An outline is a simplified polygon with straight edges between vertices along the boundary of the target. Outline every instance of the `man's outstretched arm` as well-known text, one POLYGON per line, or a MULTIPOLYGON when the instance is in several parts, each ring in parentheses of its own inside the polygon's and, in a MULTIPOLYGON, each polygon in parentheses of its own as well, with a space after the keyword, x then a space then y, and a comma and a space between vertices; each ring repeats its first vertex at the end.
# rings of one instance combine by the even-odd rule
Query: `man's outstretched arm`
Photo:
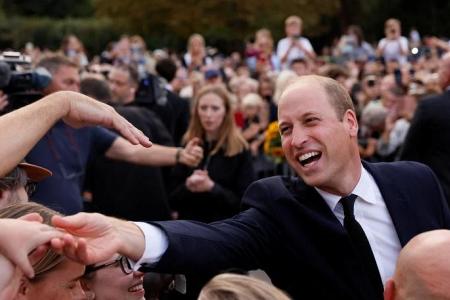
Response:
POLYGON ((43 136, 59 119, 63 119, 69 125, 76 127, 91 125, 100 125, 106 127, 115 129, 133 144, 140 144, 146 147, 151 147, 151 142, 144 134, 116 112, 112 107, 81 94, 68 91, 64 91, 51 94, 34 103, 26 106, 0 117, 0 157, 2 162, 0 165, 0 176, 4 175, 20 162, 32 148, 43 136))

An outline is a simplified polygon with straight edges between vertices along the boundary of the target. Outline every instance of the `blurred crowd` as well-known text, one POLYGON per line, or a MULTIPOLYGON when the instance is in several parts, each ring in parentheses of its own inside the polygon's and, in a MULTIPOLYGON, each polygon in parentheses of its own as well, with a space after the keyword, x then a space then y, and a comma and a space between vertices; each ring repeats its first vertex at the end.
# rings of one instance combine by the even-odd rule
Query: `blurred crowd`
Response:
MULTIPOLYGON (((30 213, 40 213, 48 225, 53 215, 72 215, 82 211, 95 212, 134 221, 152 221, 186 219, 210 223, 230 217, 239 212, 242 196, 249 185, 255 180, 275 175, 295 175, 283 154, 278 124, 278 105, 281 95, 287 86, 301 76, 318 75, 332 78, 341 84, 351 96, 359 124, 358 139, 360 158, 370 162, 390 162, 407 159, 415 160, 412 142, 405 146, 418 106, 424 98, 443 93, 450 85, 450 42, 436 37, 421 37, 419 30, 412 27, 407 35, 402 32, 401 22, 396 19, 385 20, 384 37, 377 42, 366 41, 361 26, 352 25, 330 45, 319 50, 307 37, 300 16, 290 16, 284 21, 285 37, 276 42, 268 28, 258 29, 252 38, 245 42, 244 51, 225 54, 207 44, 202 35, 197 33, 190 35, 184 53, 177 53, 168 49, 149 49, 142 37, 125 35, 112 42, 99 54, 86 53, 82 41, 72 34, 65 37, 58 52, 40 49, 28 43, 22 52, 30 56, 34 67, 45 67, 52 76, 51 82, 41 92, 45 96, 64 91, 79 92, 111 106, 125 119, 149 137, 153 144, 151 148, 133 146, 122 138, 116 124, 109 124, 114 130, 97 127, 78 129, 59 121, 41 138, 20 164, 0 180, 0 207, 8 206, 0 214, 0 218, 19 218, 30 213), (49 208, 25 204, 28 198, 49 208)), ((135 270, 124 256, 116 254, 108 260, 85 268, 51 251, 42 265, 34 266, 36 276, 63 264, 72 272, 53 275, 52 284, 59 280, 72 297, 63 298, 65 290, 55 297, 44 281, 34 280, 21 284, 20 299, 32 299, 37 291, 48 293, 48 299, 142 299, 146 288, 146 299, 195 299, 201 288, 212 277, 192 276, 187 279, 191 287, 184 296, 170 290, 186 292, 181 277, 170 274, 144 274, 135 270), (78 278, 82 278, 84 293, 80 287, 78 278), (111 266, 116 268, 110 272, 102 272, 111 266), (114 271, 127 279, 116 278, 114 271), (78 271, 78 276, 65 280, 78 271)), ((231 284, 233 292, 244 279, 222 276, 211 280, 198 299, 257 299, 218 297, 213 290, 231 284)), ((281 291, 267 291, 256 280, 247 284, 263 294, 274 293, 271 299, 288 299, 281 291)), ((434 168, 446 194, 450 193, 449 174, 440 174, 434 168)), ((13 99, 4 93, 0 99, 0 109, 6 108, 13 99)))

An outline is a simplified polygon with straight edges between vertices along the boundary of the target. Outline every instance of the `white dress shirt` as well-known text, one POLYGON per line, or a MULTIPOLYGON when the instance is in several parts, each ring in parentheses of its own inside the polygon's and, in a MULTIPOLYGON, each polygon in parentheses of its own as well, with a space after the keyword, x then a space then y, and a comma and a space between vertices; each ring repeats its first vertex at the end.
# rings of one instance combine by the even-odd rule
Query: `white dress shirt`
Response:
MULTIPOLYGON (((354 214, 356 219, 362 227, 366 235, 369 242, 377 264, 383 284, 394 274, 396 262, 401 248, 400 242, 395 230, 393 223, 379 189, 372 176, 361 166, 362 170, 360 179, 352 193, 358 196, 355 202, 354 209, 354 214)), ((137 270, 143 264, 151 265, 158 262, 167 249, 168 245, 168 238, 160 228, 146 223, 136 222, 135 224, 140 227, 144 234, 146 243, 144 253, 142 257, 133 267, 137 270)), ((341 197, 317 189, 319 193, 325 200, 328 205, 341 223, 343 225, 344 214, 342 205, 338 203, 341 197)))
MULTIPOLYGON (((360 179, 352 193, 358 196, 354 205, 354 211, 355 219, 359 222, 365 233, 369 242, 377 264, 383 284, 394 274, 396 262, 401 249, 401 245, 390 215, 388 211, 379 189, 373 177, 361 166, 362 170, 360 179)), ((331 194, 316 188, 319 193, 324 199, 342 225, 344 221, 344 213, 342 205, 339 202, 341 196, 331 194)))

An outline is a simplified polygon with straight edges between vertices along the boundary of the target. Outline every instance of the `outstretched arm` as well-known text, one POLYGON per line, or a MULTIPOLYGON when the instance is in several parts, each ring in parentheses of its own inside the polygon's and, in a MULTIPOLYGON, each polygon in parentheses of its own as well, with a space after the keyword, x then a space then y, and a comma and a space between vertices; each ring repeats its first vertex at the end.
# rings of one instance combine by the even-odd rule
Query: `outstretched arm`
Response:
POLYGON ((199 139, 195 138, 187 143, 185 148, 180 148, 158 145, 154 144, 151 148, 147 149, 139 146, 132 145, 121 138, 117 138, 108 150, 107 149, 106 155, 108 158, 127 161, 127 162, 141 165, 160 166, 171 166, 180 163, 192 167, 196 167, 201 161, 203 157, 203 150, 201 146, 199 146, 199 139))
POLYGON ((53 125, 57 121, 62 118, 69 125, 76 127, 91 125, 100 125, 106 127, 115 129, 133 144, 140 144, 146 147, 152 146, 151 143, 145 135, 117 113, 112 107, 81 94, 68 91, 60 91, 47 96, 38 101, 0 117, 0 157, 2 161, 0 165, 0 176, 3 176, 19 163, 32 148, 53 125))
POLYGON ((109 259, 115 253, 119 253, 137 262, 143 255, 145 248, 145 236, 136 224, 95 213, 79 213, 75 215, 66 217, 54 216, 52 219, 53 226, 66 230, 70 235, 66 235, 62 238, 53 239, 51 243, 53 248, 57 251, 74 260, 86 265, 109 259))

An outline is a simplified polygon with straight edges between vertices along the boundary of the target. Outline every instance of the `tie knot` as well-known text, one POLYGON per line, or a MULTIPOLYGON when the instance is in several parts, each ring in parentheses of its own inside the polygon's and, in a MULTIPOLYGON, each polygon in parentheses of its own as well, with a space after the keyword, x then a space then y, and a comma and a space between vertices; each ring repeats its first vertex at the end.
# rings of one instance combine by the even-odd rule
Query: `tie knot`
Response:
POLYGON ((341 198, 339 202, 342 204, 344 211, 344 215, 347 217, 353 217, 354 215, 354 205, 355 201, 358 196, 354 194, 351 194, 347 196, 341 198))

